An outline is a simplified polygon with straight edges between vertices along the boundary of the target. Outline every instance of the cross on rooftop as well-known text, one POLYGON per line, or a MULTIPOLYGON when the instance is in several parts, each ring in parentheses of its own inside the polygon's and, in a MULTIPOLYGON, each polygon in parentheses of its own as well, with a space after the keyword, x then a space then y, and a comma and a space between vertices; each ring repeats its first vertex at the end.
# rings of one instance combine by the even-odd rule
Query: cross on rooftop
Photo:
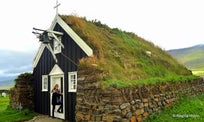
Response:
POLYGON ((56 0, 56 6, 55 4, 54 9, 56 9, 56 16, 58 13, 58 7, 62 4, 58 3, 58 0, 56 0))

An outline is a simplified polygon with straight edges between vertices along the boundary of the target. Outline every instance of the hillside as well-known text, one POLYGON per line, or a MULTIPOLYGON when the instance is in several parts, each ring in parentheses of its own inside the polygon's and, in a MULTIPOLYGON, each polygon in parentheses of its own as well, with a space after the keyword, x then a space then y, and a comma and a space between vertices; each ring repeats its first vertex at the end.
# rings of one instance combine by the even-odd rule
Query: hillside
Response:
POLYGON ((204 45, 197 45, 192 47, 180 49, 171 50, 167 51, 174 56, 179 61, 185 65, 189 68, 193 70, 198 69, 204 69, 204 45))
POLYGON ((14 80, 7 80, 3 81, 0 81, 0 90, 5 89, 9 89, 14 86, 15 83, 14 80))
POLYGON ((195 75, 203 76, 204 74, 204 52, 203 54, 204 50, 204 45, 197 45, 192 47, 180 49, 170 50, 168 52, 173 55, 176 59, 187 67, 192 70, 195 75))
POLYGON ((107 81, 112 80, 128 81, 133 80, 146 79, 156 77, 171 77, 181 75, 189 75, 192 73, 183 66, 184 65, 179 64, 173 57, 166 52, 157 46, 152 43, 147 41, 133 33, 129 32, 122 31, 116 27, 112 29, 106 25, 101 23, 100 21, 88 21, 84 18, 80 18, 75 16, 61 16, 64 21, 94 50, 94 57, 88 59, 84 59, 80 61, 80 67, 87 67, 88 63, 90 66, 93 64, 98 66, 96 67, 104 72, 103 80, 107 81))

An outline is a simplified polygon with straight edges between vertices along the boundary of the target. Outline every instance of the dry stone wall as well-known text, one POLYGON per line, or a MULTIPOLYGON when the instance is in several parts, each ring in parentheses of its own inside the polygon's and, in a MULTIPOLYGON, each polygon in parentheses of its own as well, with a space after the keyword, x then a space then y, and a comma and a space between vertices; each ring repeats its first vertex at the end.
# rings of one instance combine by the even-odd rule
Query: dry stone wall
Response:
POLYGON ((81 121, 86 122, 90 121, 105 122, 140 122, 146 117, 156 112, 162 108, 167 107, 176 102, 180 97, 185 95, 189 95, 193 96, 202 93, 204 90, 204 82, 202 78, 200 78, 186 82, 168 82, 160 84, 150 85, 137 86, 130 88, 124 88, 120 89, 114 88, 104 88, 100 85, 101 77, 101 72, 99 71, 88 72, 84 71, 79 71, 77 99, 76 112, 76 121, 80 122, 81 121))
POLYGON ((33 86, 32 81, 31 79, 26 77, 27 76, 26 72, 24 77, 24 74, 20 75, 15 81, 16 83, 14 87, 10 91, 10 104, 12 108, 19 110, 24 109, 28 109, 33 110, 34 108, 34 90, 33 86))

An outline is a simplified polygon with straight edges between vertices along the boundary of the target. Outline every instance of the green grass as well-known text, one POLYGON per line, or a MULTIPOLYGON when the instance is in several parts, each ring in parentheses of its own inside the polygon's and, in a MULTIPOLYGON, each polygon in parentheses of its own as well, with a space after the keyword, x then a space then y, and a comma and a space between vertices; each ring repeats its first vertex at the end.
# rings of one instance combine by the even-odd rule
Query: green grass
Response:
POLYGON ((204 69, 202 70, 192 70, 193 74, 199 76, 204 76, 204 69))
POLYGON ((142 78, 143 80, 147 79, 160 77, 164 78, 169 77, 177 77, 177 75, 190 75, 190 71, 182 65, 180 64, 168 53, 152 43, 140 37, 133 33, 129 32, 123 31, 117 28, 111 28, 104 24, 99 21, 93 20, 95 21, 89 21, 84 18, 80 18, 75 16, 69 16, 63 15, 65 16, 61 16, 64 21, 93 49, 94 56, 84 63, 81 59, 79 66, 82 69, 89 69, 91 68, 85 65, 93 66, 90 64, 97 64, 97 68, 103 71, 103 78, 106 85, 109 86, 113 83, 120 86, 122 85, 131 84, 126 81, 135 82, 133 83, 140 82, 142 78), (151 52, 151 56, 147 54, 148 51, 151 52))
POLYGON ((177 81, 185 82, 199 77, 197 76, 192 75, 188 76, 182 76, 166 77, 163 78, 159 77, 151 78, 147 79, 135 80, 126 81, 126 82, 124 81, 112 79, 108 79, 104 80, 107 82, 104 82, 105 86, 110 87, 118 88, 131 87, 138 85, 141 86, 139 85, 149 84, 153 84, 167 82, 179 82, 177 81))
POLYGON ((9 104, 9 97, 8 96, 6 97, 5 98, 0 96, 0 107, 1 105, 0 109, 0 113, 7 109, 7 108, 9 104))
POLYGON ((29 120, 33 118, 33 117, 37 115, 37 114, 27 109, 21 110, 23 111, 19 111, 12 109, 9 105, 9 97, 7 96, 6 98, 2 97, 0 97, 0 122, 16 122, 29 120))
POLYGON ((204 120, 204 94, 191 98, 189 97, 182 98, 180 102, 174 105, 173 105, 169 108, 167 108, 154 115, 149 116, 146 120, 145 118, 145 122, 185 122, 203 122, 204 120))
MULTIPOLYGON (((204 71, 204 45, 198 45, 200 46, 196 46, 188 48, 181 49, 175 50, 170 51, 170 52, 177 60, 186 65, 186 67, 187 67, 193 71, 195 70, 196 71, 204 71)), ((199 76, 200 74, 201 73, 195 72, 196 76, 197 74, 198 73, 199 76)), ((203 73, 202 74, 203 76, 203 73)))

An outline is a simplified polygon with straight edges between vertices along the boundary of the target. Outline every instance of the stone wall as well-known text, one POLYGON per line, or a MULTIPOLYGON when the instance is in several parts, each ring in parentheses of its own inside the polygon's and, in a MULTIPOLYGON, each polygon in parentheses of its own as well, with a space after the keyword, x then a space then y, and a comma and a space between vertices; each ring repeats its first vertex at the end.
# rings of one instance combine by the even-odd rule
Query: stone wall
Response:
POLYGON ((15 80, 16 84, 15 83, 14 89, 13 87, 10 91, 10 104, 12 108, 19 110, 24 109, 28 109, 33 110, 34 108, 34 103, 33 105, 34 99, 33 101, 34 97, 34 91, 32 82, 32 78, 29 77, 32 77, 32 74, 28 73, 23 74, 19 75, 17 79, 15 80))
POLYGON ((168 107, 179 99, 179 97, 186 95, 195 95, 199 94, 204 91, 204 82, 202 78, 200 78, 186 82, 168 82, 160 84, 150 85, 136 86, 132 88, 124 88, 120 89, 114 88, 103 88, 100 84, 101 79, 101 75, 102 75, 100 71, 93 70, 92 72, 79 71, 77 99, 76 112, 76 121, 94 121, 113 122, 111 121, 120 122, 129 122, 129 121, 133 122, 142 121, 146 117, 153 114, 159 110, 164 107, 168 107))

